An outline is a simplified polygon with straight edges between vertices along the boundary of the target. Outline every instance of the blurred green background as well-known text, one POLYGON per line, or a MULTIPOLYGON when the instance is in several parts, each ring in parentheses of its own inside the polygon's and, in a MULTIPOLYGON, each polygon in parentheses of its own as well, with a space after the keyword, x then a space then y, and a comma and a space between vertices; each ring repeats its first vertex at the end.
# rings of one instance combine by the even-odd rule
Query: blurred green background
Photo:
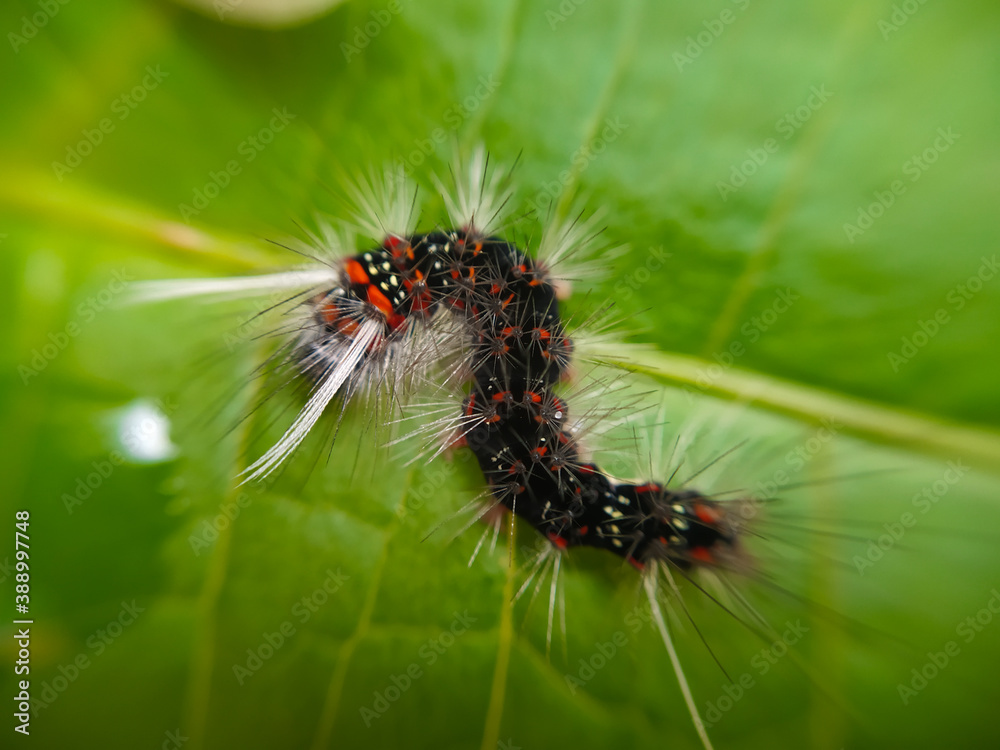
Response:
MULTIPOLYGON (((1000 190, 1000 10, 983 2, 713 3, 352 1, 268 28, 238 18, 259 3, 209 2, 199 11, 166 2, 15 0, 0 8, 0 238, 4 514, 10 525, 0 552, 5 607, 13 608, 14 510, 31 510, 32 693, 38 701, 28 740, 3 726, 3 746, 371 748, 698 747, 662 642, 643 619, 637 575, 599 554, 574 553, 564 576, 568 634, 546 655, 546 597, 511 604, 536 540, 521 528, 512 572, 504 542, 467 568, 479 529, 448 541, 460 525, 449 516, 480 491, 476 471, 463 457, 406 467, 416 447, 375 450, 356 413, 329 458, 320 433, 272 486, 238 488, 233 477, 280 433, 294 404, 280 400, 233 432, 224 430, 253 399, 245 385, 268 348, 243 306, 120 306, 132 280, 234 274, 295 264, 299 258, 263 241, 303 235, 318 210, 346 217, 337 195, 344 175, 399 160, 423 187, 454 150, 482 142, 503 163, 520 157, 518 208, 537 212, 516 225, 517 238, 536 241, 543 215, 568 212, 577 193, 606 208, 607 239, 632 248, 575 289, 567 313, 578 322, 613 298, 621 336, 650 345, 632 359, 669 421, 650 461, 662 468, 676 434, 685 436, 686 473, 746 439, 746 448, 695 482, 719 490, 777 484, 784 501, 753 544, 762 578, 737 584, 780 633, 800 621, 808 628, 790 656, 768 662, 763 643, 690 585, 673 615, 678 648, 717 747, 996 747, 994 666, 1000 659, 1000 567, 996 562, 1000 455, 998 217, 1000 190), (592 676, 587 664, 619 634, 627 640, 592 676), (898 685, 914 686, 914 668, 932 677, 904 703, 898 685), (937 671, 926 664, 951 641, 954 655, 937 671)), ((3 637, 3 695, 15 694, 13 638, 3 637)), ((443 221, 442 203, 426 189, 422 227, 443 221)))

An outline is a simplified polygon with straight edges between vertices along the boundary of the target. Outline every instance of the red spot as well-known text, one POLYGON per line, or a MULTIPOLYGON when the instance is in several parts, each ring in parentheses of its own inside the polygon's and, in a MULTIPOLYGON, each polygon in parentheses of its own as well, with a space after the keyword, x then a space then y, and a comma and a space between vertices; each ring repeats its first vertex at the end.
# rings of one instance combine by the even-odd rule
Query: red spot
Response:
POLYGON ((714 564, 715 560, 714 556, 709 548, 703 547, 695 547, 689 552, 689 556, 693 559, 706 564, 714 564))
POLYGON ((549 532, 548 535, 549 540, 557 547, 560 549, 566 549, 568 546, 568 541, 557 534, 553 532, 549 532))
POLYGON ((366 291, 366 295, 369 302, 385 315, 388 324, 391 330, 395 330, 403 326, 406 322, 406 318, 395 312, 389 299, 378 289, 374 285, 368 284, 366 291))
POLYGON ((346 261, 345 268, 352 283, 359 284, 370 284, 370 278, 360 263, 352 258, 346 261))
POLYGON ((582 535, 586 535, 589 531, 589 526, 585 525, 581 527, 580 526, 579 533, 582 535))
POLYGON ((659 494, 662 490, 662 486, 658 484, 654 483, 649 483, 644 485, 643 485, 636 488, 637 494, 659 494))
POLYGON ((699 502, 694 505, 695 513, 699 520, 706 524, 714 525, 720 523, 722 519, 722 514, 716 509, 704 503, 699 502))
POLYGON ((500 402, 504 400, 509 395, 510 391, 504 391, 496 393, 492 397, 493 402, 500 402))
POLYGON ((638 560, 633 557, 629 556, 627 559, 630 564, 639 571, 644 571, 646 564, 638 560))

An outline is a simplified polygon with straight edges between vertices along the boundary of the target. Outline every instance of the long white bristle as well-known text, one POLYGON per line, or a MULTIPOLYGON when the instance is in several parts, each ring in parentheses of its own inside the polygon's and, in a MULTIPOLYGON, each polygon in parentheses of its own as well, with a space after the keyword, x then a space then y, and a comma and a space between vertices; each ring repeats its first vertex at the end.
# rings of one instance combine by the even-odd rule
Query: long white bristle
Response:
POLYGON ((133 284, 126 302, 132 304, 139 304, 194 297, 216 297, 241 298, 278 290, 299 288, 304 289, 331 285, 337 283, 337 273, 333 268, 321 267, 254 276, 201 279, 176 279, 141 282, 133 284))
POLYGON ((380 241, 387 236, 406 236, 414 233, 417 210, 415 185, 407 179, 402 166, 389 166, 380 176, 372 172, 367 176, 360 174, 356 176, 346 189, 352 204, 353 221, 359 233, 371 240, 380 241))
POLYGON ((487 235, 496 230, 506 215, 513 192, 509 185, 509 174, 491 166, 485 148, 479 145, 468 160, 455 159, 452 169, 453 190, 435 175, 434 181, 444 201, 453 225, 473 229, 480 234, 487 235))
POLYGON ((665 622, 659 605, 657 580, 655 572, 645 575, 643 581, 651 609, 652 615, 667 651, 687 707, 705 750, 713 750, 707 731, 696 706, 688 683, 668 629, 665 622))
POLYGON ((382 333, 383 323, 376 319, 369 319, 364 321, 358 329, 350 346, 313 394, 294 422, 279 441, 260 458, 240 474, 247 476, 243 483, 264 478, 274 471, 298 446, 318 420, 328 405, 351 375, 370 347, 382 333))

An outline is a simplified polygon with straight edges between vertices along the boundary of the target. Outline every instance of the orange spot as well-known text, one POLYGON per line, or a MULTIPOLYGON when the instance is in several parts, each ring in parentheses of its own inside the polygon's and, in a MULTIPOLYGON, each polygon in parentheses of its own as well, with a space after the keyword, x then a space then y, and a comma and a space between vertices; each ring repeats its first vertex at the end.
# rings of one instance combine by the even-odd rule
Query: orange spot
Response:
POLYGON ((360 263, 355 260, 351 259, 346 262, 345 266, 349 279, 356 284, 370 284, 370 278, 360 263))
POLYGON ((344 317, 339 319, 336 325, 338 332, 351 339, 356 334, 360 324, 355 319, 344 317))
POLYGON ((319 312, 325 323, 331 326, 335 326, 340 316, 340 314, 335 303, 326 303, 320 305, 319 312))
POLYGON ((390 301, 382 292, 373 285, 368 285, 367 292, 368 301, 388 317, 393 314, 393 309, 390 301))

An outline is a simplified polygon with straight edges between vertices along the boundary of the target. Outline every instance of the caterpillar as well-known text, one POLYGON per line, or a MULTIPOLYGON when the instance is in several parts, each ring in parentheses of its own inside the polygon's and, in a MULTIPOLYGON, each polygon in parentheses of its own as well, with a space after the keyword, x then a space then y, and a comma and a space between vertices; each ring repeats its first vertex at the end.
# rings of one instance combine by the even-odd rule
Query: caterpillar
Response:
POLYGON ((466 165, 459 164, 454 193, 437 180, 448 209, 451 227, 415 231, 415 194, 397 172, 359 182, 352 190, 358 232, 374 238, 372 246, 351 253, 352 238, 335 239, 342 251, 328 255, 311 254, 312 266, 273 274, 226 279, 148 282, 138 292, 144 301, 202 295, 245 296, 267 292, 283 294, 291 322, 275 331, 282 343, 269 362, 284 383, 307 383, 307 402, 278 441, 245 468, 243 482, 262 481, 278 470, 327 412, 340 412, 357 400, 377 410, 403 403, 429 379, 431 369, 449 387, 460 392, 460 404, 419 434, 440 433, 435 455, 446 448, 466 448, 474 455, 487 486, 477 519, 499 509, 523 520, 549 542, 518 594, 524 593, 542 567, 552 560, 553 592, 549 615, 549 640, 560 556, 575 548, 590 547, 611 553, 640 571, 656 625, 668 651, 697 732, 705 748, 712 745, 688 687, 659 604, 663 579, 676 592, 674 573, 688 578, 699 570, 728 571, 749 569, 753 564, 743 545, 743 501, 720 501, 692 488, 671 489, 672 476, 640 481, 619 480, 588 457, 582 429, 562 385, 573 380, 573 362, 581 356, 559 307, 572 279, 558 269, 569 261, 584 262, 599 246, 596 216, 549 223, 534 254, 501 236, 499 229, 510 201, 509 176, 491 167, 483 149, 466 165))

